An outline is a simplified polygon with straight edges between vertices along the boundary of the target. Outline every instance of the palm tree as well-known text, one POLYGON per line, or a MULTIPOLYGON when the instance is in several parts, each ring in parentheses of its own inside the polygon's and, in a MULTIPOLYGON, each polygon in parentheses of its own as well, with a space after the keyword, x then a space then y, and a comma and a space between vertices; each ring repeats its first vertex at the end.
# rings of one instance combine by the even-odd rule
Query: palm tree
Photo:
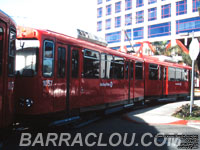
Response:
POLYGON ((173 55, 174 55, 182 56, 183 61, 179 63, 184 63, 191 66, 192 62, 189 55, 183 52, 181 48, 178 45, 171 47, 167 50, 166 51, 166 47, 168 43, 168 41, 157 41, 159 42, 155 42, 151 43, 156 47, 156 50, 155 55, 163 55, 171 57, 173 55))

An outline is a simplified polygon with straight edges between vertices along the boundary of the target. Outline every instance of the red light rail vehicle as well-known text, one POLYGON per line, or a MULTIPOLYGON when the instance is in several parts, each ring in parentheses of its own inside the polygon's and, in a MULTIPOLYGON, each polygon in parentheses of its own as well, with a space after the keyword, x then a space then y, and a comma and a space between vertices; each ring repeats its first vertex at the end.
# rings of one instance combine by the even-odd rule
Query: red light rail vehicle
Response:
POLYGON ((46 118, 54 120, 66 118, 64 121, 66 122, 79 119, 81 115, 88 112, 97 113, 107 112, 109 110, 133 106, 136 102, 144 104, 145 100, 149 100, 166 97, 182 97, 188 95, 190 82, 189 77, 190 67, 169 62, 161 61, 159 59, 148 56, 139 57, 113 50, 105 46, 106 44, 100 40, 95 36, 78 29, 79 38, 75 38, 48 30, 41 30, 24 27, 19 27, 19 33, 17 38, 16 67, 17 74, 15 84, 16 101, 17 101, 16 109, 17 115, 20 120, 34 119, 42 118, 46 118))
POLYGON ((142 58, 119 52, 106 47, 104 43, 95 36, 92 36, 82 30, 78 30, 79 34, 79 38, 75 38, 48 30, 42 30, 25 27, 19 27, 19 33, 17 39, 16 64, 16 80, 15 89, 17 105, 16 107, 17 115, 22 120, 39 118, 42 117, 41 121, 45 118, 60 118, 67 117, 66 121, 70 121, 79 118, 82 113, 89 112, 101 112, 107 110, 107 108, 115 108, 119 105, 125 107, 132 106, 135 101, 142 101, 144 98, 144 62, 142 58))
POLYGON ((5 129, 5 127, 9 127, 12 124, 14 116, 14 88, 15 60, 15 53, 16 49, 15 45, 16 33, 16 25, 15 23, 7 14, 0 10, 0 127, 1 131, 4 131, 1 129, 5 129))
POLYGON ((161 61, 157 58, 144 56, 145 68, 145 99, 148 100, 156 100, 159 98, 174 98, 178 99, 180 98, 184 99, 185 98, 189 95, 190 91, 190 78, 191 68, 190 66, 182 65, 177 63, 171 62, 173 60, 166 59, 161 61))

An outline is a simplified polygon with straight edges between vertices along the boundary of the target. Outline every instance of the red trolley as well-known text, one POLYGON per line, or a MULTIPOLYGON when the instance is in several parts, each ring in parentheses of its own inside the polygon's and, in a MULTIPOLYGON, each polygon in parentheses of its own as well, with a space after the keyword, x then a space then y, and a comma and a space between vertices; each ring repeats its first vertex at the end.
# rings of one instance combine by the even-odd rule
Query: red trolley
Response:
POLYGON ((8 127, 13 122, 14 110, 14 97, 13 90, 14 86, 15 60, 15 53, 16 47, 15 49, 16 30, 16 26, 13 20, 6 14, 0 10, 0 128, 8 127))

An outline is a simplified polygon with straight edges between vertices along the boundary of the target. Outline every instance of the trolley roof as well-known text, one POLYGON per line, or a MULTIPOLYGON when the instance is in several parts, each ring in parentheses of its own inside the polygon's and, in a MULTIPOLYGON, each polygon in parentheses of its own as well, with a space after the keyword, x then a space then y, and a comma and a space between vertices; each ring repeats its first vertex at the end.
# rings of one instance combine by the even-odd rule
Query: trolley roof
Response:
POLYGON ((189 66, 185 66, 180 64, 162 61, 157 58, 149 56, 145 56, 139 57, 134 55, 128 54, 114 50, 110 48, 93 43, 80 39, 76 38, 63 34, 48 30, 36 29, 25 27, 18 26, 18 33, 19 31, 17 38, 20 39, 36 39, 40 40, 42 35, 44 35, 56 38, 56 40, 63 43, 64 44, 74 45, 74 46, 86 48, 96 50, 100 52, 123 57, 127 59, 133 59, 139 61, 151 63, 168 66, 181 68, 190 69, 192 68, 189 66))

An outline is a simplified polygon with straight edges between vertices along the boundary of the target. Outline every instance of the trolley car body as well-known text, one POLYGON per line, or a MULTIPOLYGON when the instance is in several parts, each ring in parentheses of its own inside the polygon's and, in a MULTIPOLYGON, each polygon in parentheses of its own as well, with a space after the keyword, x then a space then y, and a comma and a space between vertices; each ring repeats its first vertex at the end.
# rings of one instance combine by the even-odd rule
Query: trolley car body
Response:
POLYGON ((16 30, 16 26, 13 20, 6 14, 0 10, 0 128, 8 127, 13 122, 14 112, 14 95, 13 91, 14 85, 14 76, 15 68, 14 70, 15 62, 15 48, 16 30))
POLYGON ((144 79, 143 75, 144 67, 144 63, 143 59, 139 58, 109 49, 109 48, 68 36, 46 30, 39 30, 28 28, 20 28, 19 31, 16 60, 17 63, 16 68, 17 72, 15 89, 17 104, 17 114, 24 115, 45 115, 55 113, 64 114, 69 116, 78 115, 83 112, 98 110, 103 110, 110 107, 132 104, 136 101, 143 100, 144 96, 144 79), (135 66, 140 74, 137 75, 139 79, 135 79, 135 66))
POLYGON ((17 114, 21 116, 37 116, 50 114, 50 116, 62 114, 66 117, 71 117, 79 115, 84 112, 87 112, 101 110, 117 106, 131 106, 136 102, 140 102, 147 98, 154 99, 152 98, 186 95, 189 93, 189 82, 188 78, 190 67, 166 62, 162 62, 157 59, 149 57, 142 58, 116 51, 104 46, 102 46, 86 41, 61 34, 52 31, 27 28, 19 28, 16 60, 17 64, 16 66, 17 74, 15 88, 17 107, 17 114), (176 74, 175 76, 176 69, 182 72, 177 76, 177 80, 171 81, 174 76, 172 75, 174 73, 176 80, 176 74), (175 70, 172 74, 171 68, 175 70))

